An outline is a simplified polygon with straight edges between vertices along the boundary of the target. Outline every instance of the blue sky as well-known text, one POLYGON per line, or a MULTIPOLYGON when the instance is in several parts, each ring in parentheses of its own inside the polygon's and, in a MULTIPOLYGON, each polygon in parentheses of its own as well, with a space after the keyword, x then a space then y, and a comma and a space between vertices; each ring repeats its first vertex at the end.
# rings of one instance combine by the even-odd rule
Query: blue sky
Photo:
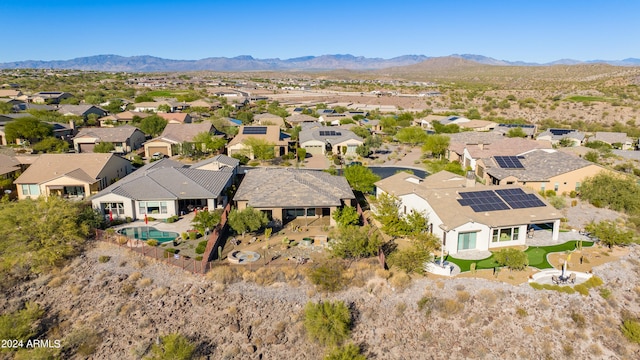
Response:
POLYGON ((358 0, 295 1, 145 0, 67 0, 49 1, 0 0, 0 16, 5 35, 0 57, 0 62, 28 60, 64 60, 91 55, 112 54, 126 56, 149 55, 172 59, 200 59, 208 57, 250 55, 256 58, 289 58, 312 55, 337 54, 387 58, 410 54, 441 56, 453 54, 475 54, 513 61, 547 62, 569 57, 578 60, 640 58, 640 28, 638 24, 640 1, 519 0, 362 1, 358 0))

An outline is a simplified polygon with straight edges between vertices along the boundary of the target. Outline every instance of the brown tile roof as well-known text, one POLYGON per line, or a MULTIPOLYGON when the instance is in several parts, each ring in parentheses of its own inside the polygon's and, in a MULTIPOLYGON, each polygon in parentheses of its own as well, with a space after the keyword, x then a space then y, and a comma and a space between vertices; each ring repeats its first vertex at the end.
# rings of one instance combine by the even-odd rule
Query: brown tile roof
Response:
POLYGON ((16 183, 27 184, 38 184, 66 175, 92 182, 96 181, 100 173, 111 159, 117 155, 112 154, 93 153, 81 153, 77 154, 42 154, 16 181, 16 183))
POLYGON ((232 146, 243 142, 248 138, 261 138, 276 145, 286 145, 288 142, 283 139, 281 132, 280 127, 275 125, 267 125, 258 127, 266 127, 267 129, 266 134, 243 134, 245 128, 251 128, 256 126, 240 126, 239 129, 238 134, 229 142, 227 146, 232 146))
POLYGON ((213 125, 209 122, 202 122, 204 123, 180 124, 167 124, 162 134, 157 138, 151 140, 149 141, 162 140, 166 140, 175 143, 179 143, 192 141, 195 136, 200 133, 205 132, 211 133, 213 129, 213 125))

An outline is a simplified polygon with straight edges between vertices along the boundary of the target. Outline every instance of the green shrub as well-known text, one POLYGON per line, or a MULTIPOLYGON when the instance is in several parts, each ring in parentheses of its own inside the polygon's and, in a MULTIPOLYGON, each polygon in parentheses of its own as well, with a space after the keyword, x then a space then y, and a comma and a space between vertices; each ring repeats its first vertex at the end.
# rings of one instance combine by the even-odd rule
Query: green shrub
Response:
POLYGON ((573 190, 569 193, 569 197, 573 199, 577 197, 577 192, 574 190, 573 190))
POLYGON ((103 256, 99 256, 98 261, 101 263, 105 263, 109 262, 111 258, 110 256, 102 255, 103 256))
POLYGON ((334 292, 342 289, 345 285, 345 280, 342 274, 344 270, 344 266, 340 263, 336 262, 325 262, 308 270, 308 277, 311 283, 315 285, 322 291, 334 292))
POLYGON ((190 342, 187 338, 180 334, 174 333, 162 337, 160 343, 154 343, 151 349, 151 355, 145 359, 152 360, 170 359, 175 360, 187 360, 192 359, 196 346, 190 342))
POLYGON ((504 249, 494 253, 494 258, 497 263, 502 266, 506 266, 512 270, 524 270, 528 264, 528 256, 524 251, 512 248, 504 249))
POLYGON ((324 345, 338 345, 349 337, 352 320, 349 308, 341 301, 333 302, 320 302, 318 303, 308 302, 305 307, 304 312, 304 326, 310 338, 319 342, 324 345))
POLYGON ((600 286, 604 283, 602 279, 596 276, 593 276, 590 278, 582 284, 588 288, 594 288, 600 286))
POLYGON ((631 341, 640 344, 640 323, 636 320, 629 319, 625 320, 621 326, 621 330, 624 335, 631 341))
POLYGON ((174 248, 166 248, 164 252, 164 258, 168 258, 173 254, 177 253, 178 250, 174 248))
POLYGON ((151 246, 157 246, 159 243, 159 241, 155 239, 150 239, 146 241, 146 245, 151 246))
POLYGON ((429 316, 432 310, 434 302, 434 299, 428 296, 423 296, 417 303, 419 312, 420 311, 424 311, 427 316, 429 316))
POLYGON ((545 194, 545 197, 555 197, 556 195, 556 191, 552 190, 546 190, 544 194, 545 194))
POLYGON ((612 294, 611 290, 607 288, 601 288, 599 292, 601 297, 606 300, 610 298, 612 294))
POLYGON ((166 222, 169 223, 173 223, 179 220, 179 216, 175 215, 174 216, 170 216, 172 217, 167 218, 166 222))
POLYGON ((206 240, 204 241, 199 242, 195 250, 195 253, 198 254, 204 254, 205 250, 206 251, 207 242, 206 240))
POLYGON ((520 307, 516 309, 516 314, 521 317, 526 317, 528 316, 528 312, 525 310, 527 309, 521 308, 520 307))
POLYGON ((195 240, 197 237, 198 233, 194 231, 190 231, 189 233, 188 231, 188 236, 190 240, 195 240))
POLYGON ((586 321, 585 317, 581 314, 576 312, 572 312, 570 315, 571 318, 574 322, 578 328, 584 328, 586 325, 586 321))
POLYGON ((147 217, 147 221, 156 221, 157 219, 153 217, 149 216, 147 217))
POLYGON ((0 339, 11 340, 17 340, 26 341, 35 336, 38 332, 37 322, 41 319, 44 314, 44 310, 40 308, 38 304, 30 302, 27 302, 24 309, 11 313, 4 314, 0 316, 0 339))
POLYGON ((583 284, 579 284, 574 286, 574 290, 584 296, 588 296, 589 294, 589 288, 583 284))
POLYGON ((201 261, 203 258, 203 256, 201 255, 197 255, 195 258, 196 261, 201 261))
POLYGON ((361 354, 361 350, 359 346, 351 343, 350 343, 341 347, 337 347, 331 350, 324 358, 324 360, 366 360, 365 356, 361 354))

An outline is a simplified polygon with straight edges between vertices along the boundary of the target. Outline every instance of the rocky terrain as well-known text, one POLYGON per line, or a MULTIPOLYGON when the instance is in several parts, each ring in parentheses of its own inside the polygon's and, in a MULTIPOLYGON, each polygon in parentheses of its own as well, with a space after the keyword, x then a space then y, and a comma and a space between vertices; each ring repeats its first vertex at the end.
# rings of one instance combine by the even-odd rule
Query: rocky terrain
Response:
POLYGON ((418 278, 411 283, 387 280, 388 274, 380 270, 362 276, 357 287, 333 294, 318 293, 299 275, 304 269, 284 268, 279 271, 230 271, 228 267, 220 267, 207 276, 193 275, 174 267, 154 262, 107 244, 97 243, 83 255, 58 273, 36 279, 0 296, 0 308, 2 312, 20 309, 25 301, 35 301, 46 309, 44 323, 51 330, 42 337, 62 340, 63 345, 84 344, 89 357, 97 359, 140 359, 158 337, 171 332, 180 332, 196 344, 198 357, 213 359, 322 359, 325 349, 307 338, 302 321, 302 310, 307 301, 339 299, 350 305, 354 320, 352 340, 362 346, 367 357, 373 359, 432 359, 445 357, 453 359, 545 359, 633 359, 640 357, 640 347, 629 342, 619 330, 624 313, 638 314, 640 310, 640 246, 634 246, 620 259, 594 268, 594 273, 605 281, 603 287, 612 293, 605 299, 596 288, 587 296, 534 289, 526 284, 515 285, 476 278, 443 279, 430 276, 418 278), (420 310, 418 304, 421 299, 424 306, 420 310))

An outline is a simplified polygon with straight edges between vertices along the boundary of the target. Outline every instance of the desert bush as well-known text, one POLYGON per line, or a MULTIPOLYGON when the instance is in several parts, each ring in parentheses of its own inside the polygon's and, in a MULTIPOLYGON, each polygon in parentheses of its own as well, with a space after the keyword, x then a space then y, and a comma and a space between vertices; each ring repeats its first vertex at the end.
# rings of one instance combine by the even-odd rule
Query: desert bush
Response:
POLYGON ((341 290, 345 285, 345 280, 342 274, 345 269, 343 264, 333 261, 329 261, 310 268, 307 274, 308 278, 312 284, 316 285, 321 291, 333 292, 341 290))
POLYGON ((434 298, 431 297, 427 295, 425 295, 420 299, 419 299, 417 303, 418 307, 418 310, 421 311, 425 312, 426 315, 429 316, 432 310, 433 306, 435 302, 434 298))
POLYGON ((446 317, 459 314, 464 310, 464 304, 454 299, 442 299, 436 303, 436 309, 438 310, 446 317))
POLYGON ((151 360, 162 360, 166 359, 179 360, 187 360, 191 359, 196 348, 187 338, 180 334, 175 333, 161 337, 160 343, 154 343, 151 348, 151 355, 146 359, 151 360))
POLYGON ((167 294, 169 290, 168 288, 164 287, 159 287, 151 291, 152 298, 159 298, 167 294))
POLYGON ((44 314, 44 311, 37 303, 27 302, 24 309, 11 313, 0 315, 0 339, 11 340, 19 340, 26 341, 35 336, 38 332, 38 323, 44 314))
POLYGON ((197 237, 198 233, 194 231, 192 231, 188 232, 189 241, 190 240, 195 240, 197 237))
POLYGON ((398 272, 394 272, 389 280, 389 283, 396 289, 400 291, 403 290, 408 287, 411 283, 411 278, 406 272, 402 271, 396 271, 398 272))
POLYGON ((109 262, 111 258, 110 256, 102 255, 100 256, 99 256, 98 260, 100 263, 104 263, 109 262))
POLYGON ((521 317, 526 317, 528 316, 528 312, 524 308, 518 307, 516 310, 516 314, 521 317))
POLYGON ((319 342, 324 345, 339 345, 349 337, 352 320, 350 310, 343 301, 336 301, 334 302, 321 302, 317 303, 309 302, 306 305, 304 311, 304 326, 310 338, 319 342))
POLYGON ((207 279, 212 280, 219 282, 223 284, 229 284, 234 283, 238 281, 242 278, 237 269, 229 266, 224 265, 222 266, 217 266, 207 273, 207 279))
POLYGON ((122 294, 127 295, 128 295, 132 294, 135 290, 135 285, 131 283, 127 282, 124 282, 126 283, 123 283, 120 290, 122 294))
POLYGON ((571 318, 574 322, 578 328, 584 328, 586 325, 586 321, 585 317, 581 314, 577 312, 573 311, 570 315, 571 318))
POLYGON ((170 255, 177 253, 178 250, 174 248, 169 248, 165 249, 163 254, 164 258, 168 258, 172 256, 170 255))
POLYGON ((524 270, 528 264, 528 256, 524 251, 512 248, 504 249, 494 253, 494 257, 496 262, 502 266, 506 266, 512 270, 524 270))
POLYGON ((610 298, 612 294, 611 290, 607 288, 601 288, 599 292, 601 297, 606 300, 610 298))
POLYGON ((582 284, 588 288, 594 288, 600 286, 604 283, 602 279, 596 276, 593 276, 590 278, 582 284))
POLYGON ((130 281, 134 282, 142 278, 142 273, 138 272, 134 272, 130 274, 128 278, 130 281))
POLYGON ((631 341, 635 343, 640 343, 640 323, 638 320, 630 319, 626 319, 621 326, 621 330, 624 335, 631 341))
POLYGON ((58 275, 60 276, 53 277, 47 284, 47 286, 53 288, 61 286, 67 279, 67 277, 63 275, 58 275))
POLYGON ((206 240, 204 241, 200 241, 197 246, 195 250, 195 253, 198 254, 204 254, 205 250, 206 251, 207 242, 206 240))
POLYGON ((144 278, 139 281, 139 285, 142 287, 146 287, 151 285, 153 283, 153 279, 149 278, 144 278))
POLYGON ((324 360, 366 360, 365 356, 361 354, 361 350, 359 346, 351 343, 350 343, 343 346, 334 348, 329 352, 327 354, 324 358, 324 360))
POLYGON ((150 239, 146 241, 146 245, 149 246, 157 246, 159 243, 159 241, 155 239, 150 239))
POLYGON ((458 291, 457 292, 457 300, 462 303, 465 303, 469 301, 471 297, 469 293, 470 292, 460 290, 458 291))
POLYGON ((589 288, 583 284, 579 284, 574 286, 574 290, 584 296, 588 296, 589 294, 589 288))

